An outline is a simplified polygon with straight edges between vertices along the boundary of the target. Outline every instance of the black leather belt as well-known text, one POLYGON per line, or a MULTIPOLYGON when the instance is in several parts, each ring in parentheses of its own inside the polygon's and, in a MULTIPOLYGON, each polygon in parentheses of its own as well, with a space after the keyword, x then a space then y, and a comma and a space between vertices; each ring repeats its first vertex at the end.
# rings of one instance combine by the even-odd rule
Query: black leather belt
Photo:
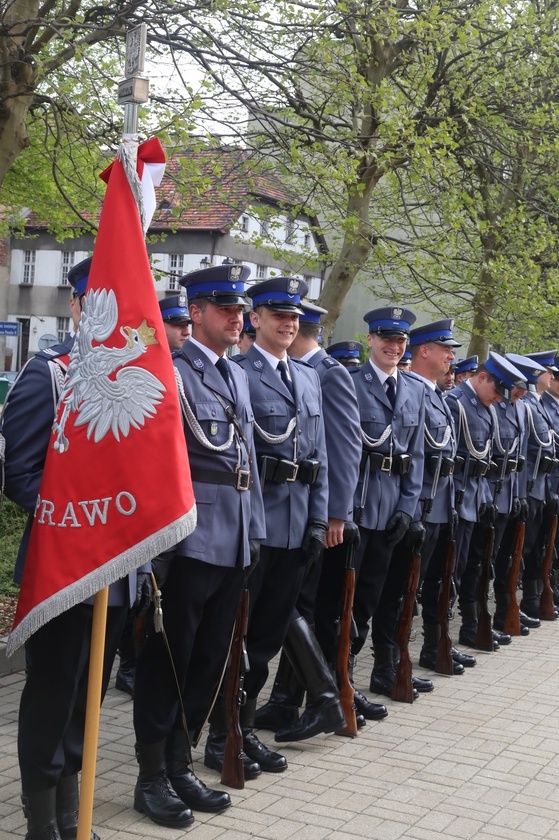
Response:
POLYGON ((320 472, 321 462, 314 459, 304 459, 299 463, 267 455, 263 455, 258 458, 259 471, 260 477, 262 482, 267 481, 278 484, 289 483, 293 482, 297 480, 304 484, 313 485, 316 481, 320 472))
POLYGON ((198 481, 204 483, 214 484, 234 487, 238 490, 249 490, 251 483, 251 475, 250 471, 237 468, 235 472, 220 471, 202 468, 191 468, 191 477, 193 481, 198 481))
POLYGON ((408 454, 401 454, 392 456, 374 452, 365 451, 363 455, 362 465, 368 459, 370 471, 374 472, 378 471, 387 472, 398 475, 403 475, 408 472, 412 461, 412 456, 408 454))

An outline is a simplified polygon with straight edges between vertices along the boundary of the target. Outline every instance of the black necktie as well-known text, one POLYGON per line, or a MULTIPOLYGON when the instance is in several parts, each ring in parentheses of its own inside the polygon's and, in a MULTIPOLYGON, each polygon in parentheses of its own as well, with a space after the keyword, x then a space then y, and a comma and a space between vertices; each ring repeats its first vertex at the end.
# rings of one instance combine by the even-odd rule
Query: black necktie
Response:
POLYGON ((219 372, 227 385, 230 386, 230 379, 227 360, 223 357, 221 357, 216 361, 215 366, 219 372))
POLYGON ((393 376, 389 376, 386 380, 386 394, 391 404, 392 408, 394 408, 396 396, 396 382, 393 376))
POLYGON ((283 382, 288 389, 292 397, 294 394, 292 381, 289 379, 288 374, 287 365, 285 361, 281 360, 278 362, 277 369, 279 370, 281 378, 283 382))

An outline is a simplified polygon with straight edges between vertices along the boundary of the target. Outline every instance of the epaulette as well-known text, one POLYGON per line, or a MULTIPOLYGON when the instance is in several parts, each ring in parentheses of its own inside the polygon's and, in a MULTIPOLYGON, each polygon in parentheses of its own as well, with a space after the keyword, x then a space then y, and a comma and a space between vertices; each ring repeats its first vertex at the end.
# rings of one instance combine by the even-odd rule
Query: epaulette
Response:
POLYGON ((319 364, 323 364, 328 367, 341 366, 341 363, 336 359, 330 356, 328 356, 320 360, 319 364))
POLYGON ((353 366, 345 368, 351 373, 349 374, 354 374, 362 370, 362 365, 358 365, 360 366, 353 366))
POLYGON ((238 362, 245 360, 247 358, 246 354, 236 354, 229 357, 231 361, 238 362))
POLYGON ((303 361, 299 359, 291 358, 290 356, 290 361, 296 364, 296 365, 300 365, 306 367, 315 369, 315 367, 307 362, 303 361))
POLYGON ((55 359, 63 355, 67 355, 69 351, 67 346, 62 344, 57 344, 43 350, 38 351, 33 358, 38 358, 42 359, 51 360, 55 359))
POLYGON ((401 370, 399 373, 406 377, 408 377, 417 381, 423 384, 425 384, 424 380, 420 377, 414 372, 410 370, 409 371, 405 371, 401 370))

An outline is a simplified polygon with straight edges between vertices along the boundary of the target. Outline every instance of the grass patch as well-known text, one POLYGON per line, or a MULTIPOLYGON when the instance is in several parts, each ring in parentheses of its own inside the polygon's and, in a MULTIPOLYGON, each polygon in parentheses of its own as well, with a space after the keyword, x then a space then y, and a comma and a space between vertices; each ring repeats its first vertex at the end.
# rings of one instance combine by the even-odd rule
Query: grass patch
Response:
POLYGON ((19 588, 13 581, 13 574, 18 550, 22 535, 28 515, 26 511, 6 498, 4 498, 3 505, 0 511, 0 598, 7 596, 13 596, 18 594, 19 588))

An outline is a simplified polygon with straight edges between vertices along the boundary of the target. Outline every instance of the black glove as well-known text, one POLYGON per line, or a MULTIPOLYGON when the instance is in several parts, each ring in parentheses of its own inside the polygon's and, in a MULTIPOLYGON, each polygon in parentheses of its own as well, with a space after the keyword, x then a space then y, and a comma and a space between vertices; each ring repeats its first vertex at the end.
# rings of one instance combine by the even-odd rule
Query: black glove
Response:
POLYGON ((401 541, 409 527, 412 519, 411 515, 401 511, 396 511, 389 521, 386 528, 386 543, 390 546, 394 546, 401 541))
POLYGON ((132 609, 134 615, 139 616, 144 615, 147 611, 150 605, 153 595, 153 586, 151 573, 137 572, 136 593, 136 597, 132 609))
POLYGON ((496 506, 491 502, 485 502, 480 505, 478 516, 479 523, 487 527, 490 527, 494 526, 496 515, 496 506))
POLYGON ((359 529, 357 525, 354 521, 346 521, 344 525, 343 543, 351 545, 355 545, 356 549, 359 547, 360 541, 360 533, 359 529))
POLYGON ((404 545, 417 552, 420 552, 424 542, 426 530, 421 521, 412 521, 404 537, 404 545))
POLYGON ((326 531, 328 526, 326 522, 315 520, 309 520, 307 524, 302 543, 302 549, 305 563, 312 563, 318 560, 323 552, 326 536, 326 531))
POLYGON ((249 574, 252 573, 258 564, 260 559, 260 550, 261 544, 260 540, 254 539, 249 539, 249 543, 250 563, 249 567, 250 571, 249 574))
POLYGON ((167 552, 152 559, 151 563, 153 572, 159 589, 162 589, 166 581, 174 555, 172 552, 167 552))
POLYGON ((453 507, 450 512, 449 525, 450 532, 449 536, 451 540, 455 540, 459 521, 459 516, 457 511, 453 507))
POLYGON ((559 495, 555 493, 547 493, 546 506, 546 513, 551 516, 559 515, 559 495))
POLYGON ((527 499, 524 498, 520 499, 519 498, 520 506, 518 517, 519 522, 524 523, 528 520, 529 512, 529 504, 527 499))
POLYGON ((516 518, 519 516, 521 508, 521 501, 518 497, 514 497, 512 501, 511 511, 510 514, 510 518, 516 518))

